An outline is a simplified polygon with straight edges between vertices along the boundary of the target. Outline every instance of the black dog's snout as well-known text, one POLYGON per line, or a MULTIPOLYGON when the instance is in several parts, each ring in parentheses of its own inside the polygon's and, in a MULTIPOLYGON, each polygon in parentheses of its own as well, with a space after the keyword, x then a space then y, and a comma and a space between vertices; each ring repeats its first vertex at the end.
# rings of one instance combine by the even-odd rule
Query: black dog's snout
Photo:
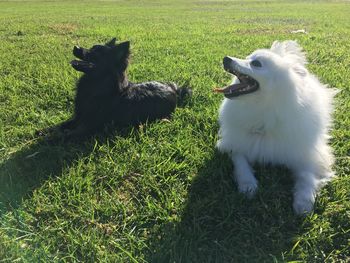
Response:
POLYGON ((226 69, 230 68, 232 61, 232 59, 230 57, 226 56, 223 58, 223 65, 225 69, 226 69))

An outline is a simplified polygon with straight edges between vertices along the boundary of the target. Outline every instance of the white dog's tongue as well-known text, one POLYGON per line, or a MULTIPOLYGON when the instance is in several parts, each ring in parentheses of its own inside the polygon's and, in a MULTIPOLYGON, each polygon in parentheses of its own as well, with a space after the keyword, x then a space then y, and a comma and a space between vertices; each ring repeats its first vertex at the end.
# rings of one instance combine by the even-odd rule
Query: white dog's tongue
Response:
POLYGON ((213 91, 217 93, 230 94, 234 92, 234 91, 244 87, 247 85, 243 83, 239 83, 237 84, 233 84, 223 88, 214 88, 214 90, 213 91))

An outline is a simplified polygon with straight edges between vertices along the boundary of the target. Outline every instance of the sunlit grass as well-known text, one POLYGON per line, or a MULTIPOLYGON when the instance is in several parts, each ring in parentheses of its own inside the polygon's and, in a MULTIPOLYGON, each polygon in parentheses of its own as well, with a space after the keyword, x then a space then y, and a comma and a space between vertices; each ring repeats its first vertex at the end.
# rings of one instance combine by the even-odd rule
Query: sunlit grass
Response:
POLYGON ((0 261, 39 262, 215 262, 282 262, 296 260, 311 262, 346 262, 350 256, 350 176, 350 116, 350 67, 349 43, 350 4, 340 1, 68 1, 2 1, 0 5, 0 174, 0 261), (322 191, 316 203, 315 213, 305 218, 297 218, 292 211, 291 181, 288 171, 281 168, 255 167, 261 188, 255 200, 247 200, 238 194, 231 175, 232 169, 230 160, 214 150, 218 128, 217 113, 222 97, 212 94, 212 88, 230 82, 230 77, 222 70, 221 61, 225 54, 244 57, 257 48, 268 47, 277 39, 297 39, 307 52, 310 70, 319 76, 322 81, 343 91, 337 97, 332 144, 337 158, 335 168, 338 177, 322 191), (194 91, 193 97, 185 107, 177 109, 171 121, 147 124, 137 130, 129 129, 113 132, 108 136, 100 135, 83 143, 56 144, 52 145, 34 136, 34 131, 59 123, 72 115, 75 82, 79 76, 69 65, 73 45, 89 46, 106 41, 115 36, 121 40, 131 40, 132 57, 128 77, 133 81, 160 80, 188 84, 194 91), (305 29, 309 34, 290 34, 292 30, 305 29))

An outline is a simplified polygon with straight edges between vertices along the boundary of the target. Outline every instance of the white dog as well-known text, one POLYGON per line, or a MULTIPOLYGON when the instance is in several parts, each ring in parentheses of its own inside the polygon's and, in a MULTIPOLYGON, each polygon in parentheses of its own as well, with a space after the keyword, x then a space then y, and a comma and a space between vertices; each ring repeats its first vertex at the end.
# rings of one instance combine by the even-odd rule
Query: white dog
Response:
POLYGON ((234 83, 225 88, 215 90, 224 94, 225 98, 222 103, 219 114, 220 131, 217 146, 219 151, 228 153, 231 157, 234 165, 234 173, 239 191, 250 197, 256 192, 258 185, 250 164, 255 162, 285 165, 293 171, 295 178, 294 200, 293 205, 294 211, 298 214, 308 213, 312 211, 316 193, 320 186, 334 175, 331 169, 333 161, 333 156, 330 148, 327 144, 331 122, 332 100, 336 92, 332 89, 329 89, 305 68, 306 58, 299 45, 294 41, 275 42, 270 49, 261 49, 254 52, 244 60, 232 57, 225 57, 223 61, 225 70, 236 76, 234 83))

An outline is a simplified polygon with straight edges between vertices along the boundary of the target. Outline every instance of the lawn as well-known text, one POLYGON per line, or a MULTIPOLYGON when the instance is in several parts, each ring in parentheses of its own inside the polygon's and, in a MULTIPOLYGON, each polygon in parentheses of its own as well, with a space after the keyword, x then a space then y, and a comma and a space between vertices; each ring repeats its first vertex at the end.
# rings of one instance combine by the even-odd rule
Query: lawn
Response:
POLYGON ((0 258, 0 262, 253 262, 350 262, 350 40, 350 3, 346 1, 192 1, 179 0, 130 1, 0 1, 0 258), (292 182, 289 171, 281 167, 254 167, 261 186, 257 196, 250 201, 238 193, 232 178, 232 165, 228 157, 215 151, 218 128, 218 110, 222 97, 212 93, 212 88, 230 82, 230 76, 223 71, 221 61, 225 55, 244 57, 257 48, 269 47, 273 40, 296 39, 305 49, 309 62, 308 68, 324 82, 341 90, 336 99, 335 119, 331 142, 336 156, 335 172, 339 176, 323 189, 317 199, 314 213, 306 217, 296 217, 292 210, 292 182), (80 74, 71 68, 69 61, 73 59, 72 50, 74 45, 89 46, 106 41, 116 36, 120 40, 130 40, 132 53, 129 78, 137 82, 149 80, 173 81, 193 88, 193 96, 186 105, 177 109, 170 122, 160 121, 143 125, 136 129, 108 130, 83 142, 58 143, 54 144, 35 136, 35 131, 64 121, 72 115, 75 82, 80 74), (307 33, 291 34, 292 30, 306 29, 307 33))

